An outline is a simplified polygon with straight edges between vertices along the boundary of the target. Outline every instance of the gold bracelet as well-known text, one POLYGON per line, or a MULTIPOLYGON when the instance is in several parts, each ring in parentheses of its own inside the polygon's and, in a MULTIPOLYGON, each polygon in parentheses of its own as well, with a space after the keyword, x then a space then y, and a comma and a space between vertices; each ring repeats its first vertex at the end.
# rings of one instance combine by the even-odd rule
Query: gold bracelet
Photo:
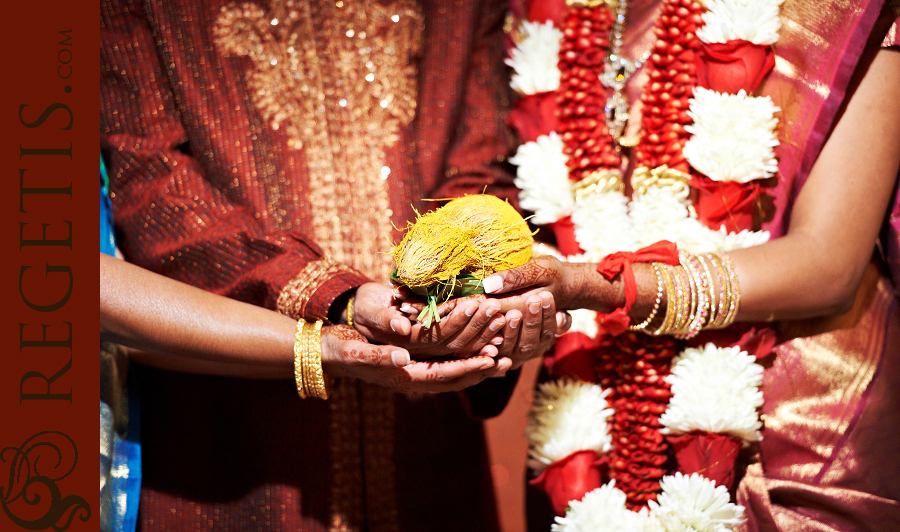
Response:
POLYGON ((676 336, 685 331, 692 319, 693 313, 693 291, 692 280, 689 274, 683 265, 679 264, 678 266, 673 266, 673 276, 675 279, 676 292, 678 293, 679 303, 678 311, 676 315, 676 319, 668 333, 668 334, 676 336))
POLYGON ((328 399, 328 392, 321 363, 321 330, 324 322, 317 320, 314 324, 299 320, 294 347, 295 358, 294 362, 295 380, 299 396, 304 399, 311 397, 322 399, 328 399))
POLYGON ((636 325, 629 326, 629 330, 637 331, 645 329, 652 321, 656 316, 659 310, 663 293, 664 286, 664 282, 661 276, 660 269, 656 263, 652 263, 655 273, 657 281, 657 293, 655 301, 651 311, 644 321, 636 325))
POLYGON ((346 315, 347 323, 350 327, 354 327, 353 317, 354 319, 354 311, 355 295, 351 295, 348 301, 346 311, 346 315))
POLYGON ((739 282, 734 265, 731 259, 727 254, 723 253, 721 257, 728 274, 729 287, 732 294, 728 311, 724 321, 723 327, 729 327, 736 319, 740 303, 741 295, 739 282))
POLYGON ((721 329, 725 320, 732 295, 727 276, 727 272, 719 254, 711 253, 706 255, 712 265, 715 267, 719 284, 719 298, 716 315, 715 319, 710 321, 708 328, 715 329, 721 329))
POLYGON ((666 289, 666 310, 663 321, 657 329, 650 333, 653 337, 668 334, 677 312, 677 308, 679 304, 676 292, 673 276, 670 270, 670 266, 666 264, 662 264, 660 268, 666 289))
POLYGON ((305 384, 303 372, 304 367, 303 362, 304 351, 303 346, 303 330, 306 323, 303 319, 297 321, 297 326, 295 334, 294 355, 294 372, 296 387, 299 395, 302 399, 306 399, 305 384))
POLYGON ((703 255, 697 255, 697 258, 702 268, 707 280, 708 286, 708 294, 709 298, 708 307, 708 314, 706 322, 706 328, 711 327, 717 317, 718 300, 716 295, 714 279, 710 269, 707 263, 709 259, 705 260, 707 257, 703 255))
POLYGON ((701 265, 696 255, 681 251, 679 255, 682 266, 689 277, 692 296, 692 310, 690 319, 687 323, 687 327, 675 338, 684 339, 690 339, 697 335, 706 322, 709 310, 709 293, 708 289, 709 279, 702 274, 701 265))
POLYGON ((308 374, 310 378, 307 385, 307 392, 311 397, 315 397, 323 400, 328 398, 328 394, 321 362, 321 331, 323 323, 320 319, 313 324, 309 325, 307 332, 307 351, 305 360, 308 368, 308 374))

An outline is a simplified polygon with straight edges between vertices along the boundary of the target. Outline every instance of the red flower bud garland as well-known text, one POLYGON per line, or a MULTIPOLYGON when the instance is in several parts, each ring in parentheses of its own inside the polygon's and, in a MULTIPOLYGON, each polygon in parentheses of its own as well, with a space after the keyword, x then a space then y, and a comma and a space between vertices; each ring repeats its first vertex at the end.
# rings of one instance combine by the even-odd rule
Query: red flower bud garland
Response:
POLYGON ((665 165, 683 172, 689 172, 689 166, 680 152, 690 135, 683 127, 693 121, 687 113, 689 107, 688 100, 692 95, 697 80, 695 55, 701 45, 695 33, 702 24, 701 15, 704 9, 699 3, 689 0, 669 0, 663 3, 661 14, 653 30, 656 37, 647 66, 649 81, 644 87, 640 98, 643 104, 642 125, 643 135, 635 150, 635 159, 638 167, 654 168, 665 165))
POLYGON ((671 395, 670 386, 664 379, 670 372, 671 361, 678 352, 679 342, 670 337, 653 337, 631 332, 616 336, 603 336, 595 353, 597 384, 612 390, 607 400, 616 412, 609 424, 613 445, 609 458, 609 476, 626 495, 626 506, 633 510, 643 507, 649 500, 657 500, 660 479, 671 470, 669 459, 670 446, 663 436, 659 419, 666 410, 671 395))
POLYGON ((618 168, 621 160, 614 148, 611 136, 605 122, 604 106, 607 98, 606 89, 597 80, 604 69, 605 51, 609 45, 609 39, 613 21, 613 16, 607 5, 595 8, 583 6, 570 7, 564 19, 563 38, 560 45, 559 64, 561 75, 557 99, 560 121, 558 131, 564 143, 564 153, 570 157, 567 162, 570 180, 578 181, 602 168, 618 168))
MULTIPOLYGON (((608 421, 613 449, 597 463, 584 456, 574 462, 575 453, 553 464, 537 482, 548 489, 559 514, 563 499, 580 497, 558 480, 583 470, 589 472, 592 480, 573 490, 579 492, 599 482, 594 477, 602 469, 626 495, 626 506, 635 511, 658 497, 661 477, 677 469, 705 472, 720 484, 730 484, 736 451, 733 438, 706 433, 664 438, 660 419, 673 395, 665 378, 671 371, 671 361, 685 344, 668 337, 652 337, 632 332, 616 335, 602 328, 596 340, 581 334, 545 362, 552 378, 570 375, 593 380, 609 391, 608 402, 616 412, 608 421), (594 376, 587 370, 593 360, 594 376)), ((698 85, 725 92, 738 86, 752 93, 775 62, 769 47, 736 40, 721 44, 702 44, 696 35, 703 22, 704 6, 691 0, 664 0, 653 31, 657 38, 646 64, 649 81, 642 90, 641 138, 633 153, 636 168, 655 169, 666 166, 691 176, 691 185, 701 193, 695 205, 705 226, 715 228, 724 224, 731 233, 752 227, 758 183, 714 182, 691 168, 682 151, 691 136, 684 127, 692 123, 688 102, 698 85)), ((605 122, 604 104, 608 93, 597 79, 602 71, 614 15, 604 3, 597 7, 571 5, 552 20, 563 32, 559 56, 560 86, 556 93, 557 114, 549 131, 559 131, 567 157, 568 179, 579 181, 601 169, 619 169, 622 162, 605 122)), ((564 217, 549 225, 560 233, 572 232, 570 218, 564 217)), ((579 252, 578 244, 572 237, 567 255, 579 252)), ((539 120, 543 123, 542 134, 548 130, 549 120, 539 120)), ((549 106, 545 104, 541 114, 546 117, 549 106)))

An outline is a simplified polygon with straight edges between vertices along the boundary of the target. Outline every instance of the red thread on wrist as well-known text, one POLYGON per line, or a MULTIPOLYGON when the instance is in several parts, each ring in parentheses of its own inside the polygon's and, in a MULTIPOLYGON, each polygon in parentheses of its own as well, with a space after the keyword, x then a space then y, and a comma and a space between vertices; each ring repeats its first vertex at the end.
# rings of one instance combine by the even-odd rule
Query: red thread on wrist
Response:
POLYGON ((597 267, 597 271, 607 280, 611 280, 618 275, 622 275, 625 299, 624 305, 607 314, 598 313, 598 321, 608 334, 616 336, 626 331, 631 322, 630 311, 636 301, 637 289, 632 265, 636 262, 661 262, 673 265, 679 265, 678 251, 676 244, 670 241, 662 240, 633 252, 618 252, 608 255, 601 260, 597 267))

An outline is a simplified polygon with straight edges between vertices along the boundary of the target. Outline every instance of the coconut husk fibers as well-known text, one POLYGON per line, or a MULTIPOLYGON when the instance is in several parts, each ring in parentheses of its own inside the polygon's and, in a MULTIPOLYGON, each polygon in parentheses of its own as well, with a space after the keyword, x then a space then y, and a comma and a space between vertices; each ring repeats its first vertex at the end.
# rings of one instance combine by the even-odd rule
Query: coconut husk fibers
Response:
POLYGON ((459 275, 468 274, 481 279, 495 272, 523 265, 531 259, 532 254, 533 236, 526 222, 516 210, 505 201, 490 195, 481 194, 465 196, 451 201, 439 209, 419 216, 415 223, 410 225, 401 243, 394 248, 393 253, 397 266, 395 277, 404 284, 411 287, 428 287, 440 282, 452 281, 459 275))

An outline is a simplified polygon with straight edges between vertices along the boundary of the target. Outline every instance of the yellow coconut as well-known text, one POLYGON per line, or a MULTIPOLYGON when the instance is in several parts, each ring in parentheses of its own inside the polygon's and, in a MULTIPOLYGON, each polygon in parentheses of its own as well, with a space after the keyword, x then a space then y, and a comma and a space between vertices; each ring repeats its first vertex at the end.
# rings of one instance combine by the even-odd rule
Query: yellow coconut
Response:
POLYGON ((470 274, 480 279, 493 273, 527 263, 532 257, 533 236, 526 222, 512 206, 495 196, 482 194, 465 196, 451 201, 437 210, 420 216, 409 228, 401 243, 394 248, 393 253, 397 266, 396 278, 410 287, 429 286, 437 282, 447 281, 463 274, 470 274))

